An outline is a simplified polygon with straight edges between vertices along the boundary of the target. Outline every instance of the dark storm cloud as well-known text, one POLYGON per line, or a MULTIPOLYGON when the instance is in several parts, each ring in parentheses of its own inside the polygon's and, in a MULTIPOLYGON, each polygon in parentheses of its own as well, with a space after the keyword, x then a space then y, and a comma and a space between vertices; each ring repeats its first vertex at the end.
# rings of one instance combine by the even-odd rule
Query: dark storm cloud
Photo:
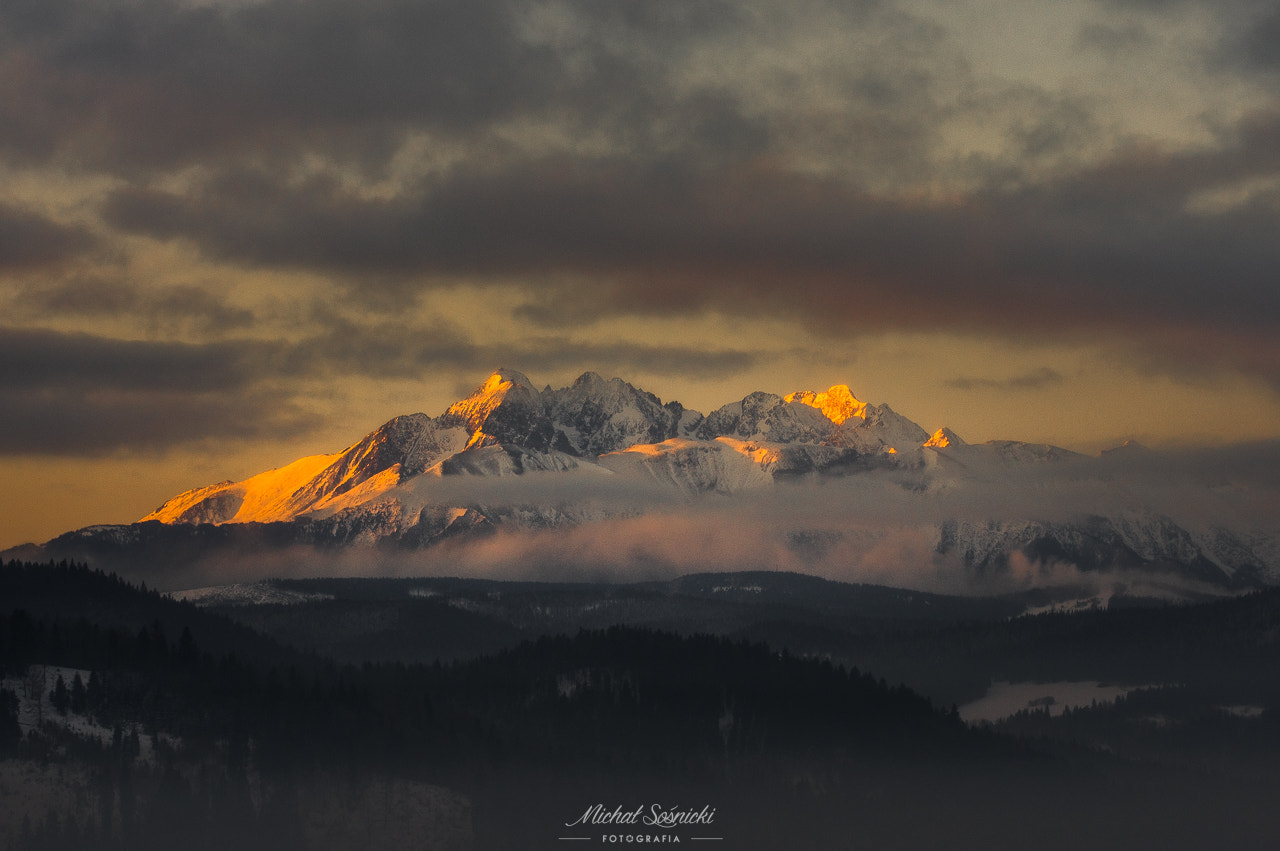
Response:
POLYGON ((271 393, 197 394, 176 391, 158 392, 113 392, 80 387, 67 391, 0 386, 0 403, 5 413, 0 419, 0 453, 7 455, 53 455, 71 457, 95 457, 122 451, 149 453, 205 441, 284 437, 295 438, 306 434, 320 423, 271 393))
MULTIPOLYGON (((1079 338, 1102 333, 1136 340, 1172 370, 1212 352, 1216 361, 1280 383, 1280 366, 1232 344, 1235 335, 1273 330, 1280 318, 1277 191, 1264 189, 1232 207, 1195 202, 1280 171, 1280 116, 1264 113, 1224 131, 1219 145, 1178 153, 1124 148, 1100 165, 1069 168, 1102 124, 1089 101, 1024 86, 978 86, 940 27, 879 3, 809 3, 794 14, 751 3, 505 3, 474 0, 325 0, 194 6, 151 0, 13 0, 0 9, 0 153, 36 161, 49 156, 138 179, 112 192, 100 210, 106 225, 133 233, 192 242, 211 258, 251 267, 307 269, 325 275, 355 296, 397 305, 444 279, 521 284, 527 297, 508 309, 549 329, 608 316, 709 311, 790 316, 840 336, 900 329, 1079 338), (985 186, 937 203, 870 190, 865 171, 928 184, 927 162, 947 112, 974 110, 996 121, 1013 156, 972 165, 985 186), (381 178, 404 138, 415 131, 462 146, 463 157, 390 195, 327 176, 300 176, 305 152, 323 152, 330 164, 381 178), (712 66, 753 48, 766 57, 748 67, 767 92, 759 97, 712 66), (850 36, 847 58, 796 52, 826 26, 850 36), (145 171, 191 165, 189 191, 167 191, 145 171), (1194 352, 1170 351, 1168 328, 1205 327, 1194 352), (956 104, 938 101, 938 83, 949 76, 965 93, 956 104), (587 156, 564 142, 538 147, 540 132, 583 141, 587 156), (1036 184, 1026 175, 1042 165, 1057 176, 1036 184)), ((386 352, 387 342, 360 335, 311 340, 315 353, 285 352, 296 362, 350 363, 391 374, 420 364, 485 358, 469 341, 444 338, 386 352)), ((1150 15, 1135 23, 1086 27, 1077 43, 1107 49, 1147 37, 1179 3, 1121 3, 1150 15)), ((1265 65, 1274 14, 1249 14, 1255 64, 1265 65)), ((248 317, 227 314, 207 330, 231 330, 248 317)))
POLYGON ((325 330, 288 349, 280 361, 283 374, 353 374, 382 378, 412 378, 436 369, 446 369, 472 376, 466 380, 472 384, 504 363, 533 374, 588 368, 603 371, 616 370, 621 376, 643 371, 675 375, 718 377, 736 374, 754 366, 767 352, 636 343, 628 341, 586 342, 558 336, 533 337, 512 343, 474 341, 467 333, 446 323, 427 325, 399 322, 360 322, 336 315, 324 316, 325 330))
POLYGON ((627 374, 640 370, 707 376, 729 375, 750 367, 762 353, 637 344, 627 342, 583 343, 561 338, 541 338, 519 344, 475 344, 467 335, 451 327, 384 323, 364 324, 331 318, 326 331, 297 343, 249 341, 197 344, 116 340, 102 336, 0 327, 0 454, 98 455, 117 450, 156 451, 201 440, 296 436, 323 425, 323 417, 302 412, 306 394, 297 381, 327 377, 412 378, 443 370, 470 375, 472 385, 504 363, 533 372, 579 369, 586 365, 627 374))
POLYGON ((732 311, 777 310, 834 329, 939 328, 1068 334, 1099 327, 1137 331, 1179 322, 1206 323, 1210 328, 1271 327, 1280 317, 1277 192, 1268 190, 1235 207, 1205 213, 1190 208, 1198 196, 1280 170, 1280 117, 1267 114, 1246 122, 1222 149, 1179 154, 1135 150, 1048 184, 1009 191, 979 193, 949 204, 906 202, 866 194, 837 181, 802 176, 772 167, 705 171, 670 163, 639 164, 625 160, 542 159, 507 169, 457 169, 447 178, 391 200, 356 199, 325 180, 294 186, 263 172, 223 176, 184 196, 137 190, 115 192, 102 211, 112 225, 159 237, 185 236, 216 256, 246 263, 351 273, 394 271, 414 286, 433 274, 481 274, 543 283, 524 309, 528 318, 557 319, 547 302, 566 304, 569 320, 618 313, 672 313, 702 308, 732 311))
POLYGON ((1262 324, 1258 327, 1237 329, 1228 334, 1220 330, 1193 324, 1184 324, 1160 329, 1153 329, 1113 347, 1112 359, 1118 362, 1129 363, 1143 373, 1154 376, 1169 376, 1193 386, 1211 387, 1221 380, 1223 373, 1234 370, 1264 379, 1276 393, 1280 393, 1280 338, 1272 327, 1262 324))
POLYGON ((211 256, 236 262, 274 266, 293 266, 340 272, 408 272, 420 267, 439 236, 426 229, 419 204, 412 199, 368 200, 348 193, 330 179, 319 178, 302 185, 292 185, 278 174, 258 170, 226 174, 194 193, 180 194, 144 189, 122 189, 112 194, 102 211, 105 221, 116 227, 161 238, 184 237, 195 241, 211 256))
POLYGON ((6 454, 50 454, 82 457, 105 454, 117 450, 152 451, 211 438, 246 438, 303 433, 312 426, 286 395, 260 387, 262 350, 246 344, 199 345, 129 341, 49 331, 3 328, 0 334, 0 451, 6 454))
POLYGON ((90 457, 118 451, 153 452, 209 439, 231 439, 303 434, 321 422, 302 414, 292 391, 273 379, 294 376, 283 344, 244 341, 203 344, 119 340, 100 336, 9 327, 0 331, 0 453, 90 457))
POLYGON ((248 391, 270 380, 323 376, 332 373, 380 378, 413 377, 433 368, 451 368, 486 374, 505 362, 532 371, 552 371, 585 364, 678 374, 727 375, 752 367, 759 354, 740 350, 648 345, 631 342, 581 342, 559 337, 536 338, 512 344, 474 342, 464 333, 447 325, 427 326, 388 323, 364 324, 335 319, 326 331, 296 343, 239 340, 201 344, 117 340, 100 336, 0 327, 0 390, 101 390, 119 393, 232 393, 248 391))
POLYGON ((98 388, 135 392, 233 392, 247 388, 254 380, 260 353, 253 346, 237 343, 196 345, 183 343, 127 341, 89 335, 9 327, 0 329, 0 387, 6 390, 48 388, 98 388))
POLYGON ((1037 390, 1062 383, 1064 379, 1060 373, 1048 367, 1042 367, 1025 374, 1004 379, 977 378, 962 376, 944 382, 945 386, 955 389, 966 390, 987 389, 1006 392, 1011 391, 1037 390))
POLYGON ((511 352, 509 357, 494 362, 529 363, 532 370, 578 369, 585 363, 597 370, 612 369, 625 376, 633 370, 702 378, 718 378, 732 376, 747 370, 774 355, 766 350, 714 349, 680 346, 653 346, 628 342, 600 343, 584 343, 555 338, 533 339, 527 349, 511 352))
POLYGON ((147 289, 125 282, 103 278, 75 278, 28 288, 15 298, 12 308, 25 314, 37 316, 118 317, 134 319, 145 327, 162 331, 195 331, 215 334, 249 328, 255 321, 253 312, 230 304, 219 294, 194 285, 175 285, 147 289))
POLYGON ((1154 40, 1149 28, 1134 22, 1127 22, 1122 24, 1111 24, 1093 23, 1082 26, 1077 34, 1076 41, 1078 46, 1099 51, 1111 55, 1117 55, 1129 50, 1149 45, 1154 40))
POLYGON ((1280 10, 1272 6, 1264 13, 1251 21, 1237 41, 1226 45, 1228 62, 1241 61, 1253 67, 1270 72, 1280 71, 1280 10))
POLYGON ((563 124, 599 127, 621 122, 620 134, 641 133, 660 116, 665 132, 707 137, 709 149, 732 141, 739 146, 754 132, 721 93, 703 92, 679 100, 664 83, 664 53, 711 30, 725 28, 737 17, 733 4, 706 2, 682 4, 560 3, 587 31, 568 46, 531 41, 521 34, 528 16, 560 8, 555 4, 525 4, 476 0, 323 0, 192 6, 160 0, 15 0, 0 7, 0 119, 6 127, 0 145, 13 158, 36 161, 59 155, 80 165, 126 172, 137 167, 166 167, 244 154, 290 159, 301 149, 323 150, 375 171, 384 166, 407 129, 424 130, 449 136, 469 136, 496 122, 520 116, 555 115, 563 124), (604 46, 605 35, 624 45, 637 41, 661 49, 628 51, 604 46))
POLYGON ((267 2, 235 7, 193 7, 157 0, 55 0, 35 2, 16 0, 0 9, 1 113, 14 131, 4 135, 10 151, 34 158, 62 151, 107 164, 112 161, 166 164, 225 149, 270 147, 272 134, 349 129, 412 120, 457 127, 489 118, 530 102, 539 56, 522 52, 513 40, 505 6, 494 2, 377 0, 357 4, 328 0, 307 3, 267 2))
POLYGON ((23 209, 0 203, 0 271, 13 271, 58 263, 84 252, 93 246, 94 240, 87 231, 79 227, 62 225, 23 209))

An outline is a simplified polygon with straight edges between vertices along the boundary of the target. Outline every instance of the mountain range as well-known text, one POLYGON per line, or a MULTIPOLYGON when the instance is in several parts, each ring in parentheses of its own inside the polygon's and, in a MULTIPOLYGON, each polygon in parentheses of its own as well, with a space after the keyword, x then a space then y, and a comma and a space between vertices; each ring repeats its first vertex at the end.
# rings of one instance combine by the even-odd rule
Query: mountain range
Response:
POLYGON ((221 482, 177 494, 132 525, 94 526, 8 552, 8 556, 84 558, 168 587, 217 581, 232 551, 238 564, 228 582, 252 578, 254 555, 303 554, 288 568, 277 558, 264 561, 263 572, 490 573, 521 563, 524 577, 569 570, 679 572, 707 566, 798 569, 835 577, 960 588, 964 581, 1037 583, 1124 578, 1167 588, 1171 583, 1228 590, 1280 583, 1280 534, 1249 511, 1253 494, 1229 481, 1169 480, 1163 456, 1132 444, 1093 458, 1055 446, 1006 440, 969 444, 947 427, 931 433, 887 406, 859 401, 846 385, 780 396, 759 391, 704 415, 617 379, 586 372, 568 387, 539 389, 522 373, 502 368, 437 416, 417 413, 396 417, 339 453, 306 457, 244 480, 221 482), (356 567, 316 566, 320 553, 373 554, 356 567))

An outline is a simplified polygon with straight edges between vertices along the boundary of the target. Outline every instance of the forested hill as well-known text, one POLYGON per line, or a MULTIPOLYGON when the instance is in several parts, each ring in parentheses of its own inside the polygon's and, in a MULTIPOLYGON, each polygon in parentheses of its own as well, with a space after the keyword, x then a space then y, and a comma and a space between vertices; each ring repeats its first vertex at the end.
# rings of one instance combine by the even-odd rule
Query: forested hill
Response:
MULTIPOLYGON (((55 666, 89 682, 71 701, 56 701, 36 727, 15 732, 19 701, 12 690, 3 702, 4 752, 31 766, 61 765, 50 800, 83 800, 80 808, 17 824, 0 819, 0 839, 18 847, 290 847, 320 847, 306 838, 310 796, 327 796, 332 776, 348 778, 351 801, 370 801, 385 783, 465 800, 478 814, 473 826, 482 846, 515 847, 512 831, 552 831, 558 822, 540 823, 552 801, 593 799, 605 787, 612 795, 695 789, 718 800, 749 836, 763 830, 756 804, 784 797, 785 824, 799 817, 791 809, 819 806, 818 792, 873 764, 908 757, 927 761, 967 754, 1018 760, 1011 739, 973 731, 917 694, 853 670, 744 642, 620 627, 538 639, 489 656, 450 665, 369 664, 343 667, 294 654, 221 618, 80 566, 10 563, 0 568, 0 665, 8 677, 20 676, 31 666, 55 666)), ((376 818, 367 804, 355 804, 354 823, 376 818)))
MULTIPOLYGON (((79 624, 134 634, 145 628, 176 640, 186 629, 205 651, 219 655, 231 653, 273 664, 301 664, 305 658, 252 630, 225 618, 147 588, 144 583, 139 587, 111 574, 68 561, 41 563, 10 561, 0 564, 0 614, 10 614, 21 609, 30 618, 60 625, 64 631, 79 624)), ((97 652, 86 646, 86 652, 97 652)))

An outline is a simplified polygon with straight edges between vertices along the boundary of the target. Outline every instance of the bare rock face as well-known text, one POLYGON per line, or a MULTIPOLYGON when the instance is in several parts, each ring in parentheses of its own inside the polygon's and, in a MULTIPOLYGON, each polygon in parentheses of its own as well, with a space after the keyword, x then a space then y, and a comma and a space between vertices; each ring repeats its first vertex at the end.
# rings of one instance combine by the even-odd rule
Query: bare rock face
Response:
POLYGON ((596 456, 625 449, 638 444, 654 444, 676 436, 684 409, 677 404, 665 407, 657 397, 617 378, 605 379, 593 372, 586 372, 569 387, 543 393, 549 416, 561 440, 556 447, 583 456, 596 456))

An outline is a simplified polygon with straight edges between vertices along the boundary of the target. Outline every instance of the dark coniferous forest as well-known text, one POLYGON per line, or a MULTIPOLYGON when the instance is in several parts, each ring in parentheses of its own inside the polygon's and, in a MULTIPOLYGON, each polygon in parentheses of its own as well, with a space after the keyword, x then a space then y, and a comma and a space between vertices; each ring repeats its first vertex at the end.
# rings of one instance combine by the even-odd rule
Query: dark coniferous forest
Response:
POLYGON ((1265 847, 1280 836, 1269 802, 1279 790, 1280 593, 1268 591, 1217 603, 1024 618, 978 617, 963 605, 942 619, 840 619, 828 595, 787 595, 788 603, 739 601, 709 618, 694 582, 667 592, 687 613, 660 628, 639 623, 572 628, 527 617, 548 602, 592 594, 649 600, 656 590, 443 584, 438 598, 408 599, 406 585, 369 580, 309 609, 322 630, 340 605, 365 657, 337 659, 295 627, 302 608, 198 608, 79 565, 10 563, 0 567, 0 664, 6 685, 0 697, 0 845, 17 848, 534 848, 641 839, 712 837, 720 848, 1265 847), (950 698, 1002 678, 1127 677, 1140 673, 1150 685, 1116 701, 1058 713, 1034 705, 996 724, 965 724, 950 698), (711 822, 674 829, 622 822, 575 824, 598 803, 604 811, 714 812, 711 822), (477 656, 433 651, 427 622, 437 616, 457 630, 491 631, 496 640, 477 656), (505 602, 489 608, 443 603, 481 598, 505 602), (407 662, 405 636, 416 636, 419 659, 407 662))

